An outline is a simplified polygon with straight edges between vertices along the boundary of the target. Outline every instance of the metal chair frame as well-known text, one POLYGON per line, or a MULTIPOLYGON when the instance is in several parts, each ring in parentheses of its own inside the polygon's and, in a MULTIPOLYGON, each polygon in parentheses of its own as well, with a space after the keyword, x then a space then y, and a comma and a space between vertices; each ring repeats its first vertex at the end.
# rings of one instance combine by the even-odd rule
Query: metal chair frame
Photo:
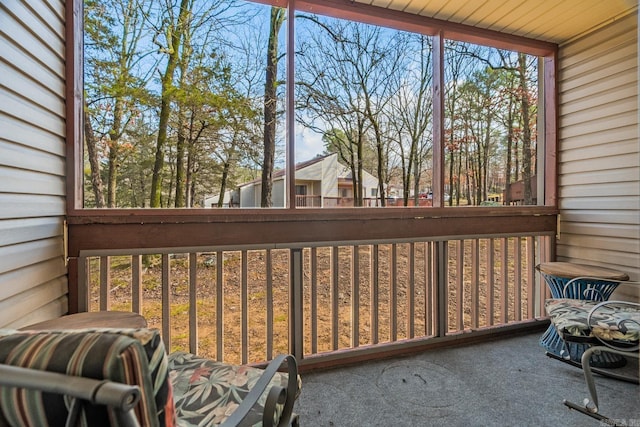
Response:
MULTIPOLYGON (((614 425, 614 421, 599 413, 599 405, 595 382, 593 374, 595 373, 615 379, 630 382, 636 384, 640 384, 640 377, 631 377, 620 375, 606 370, 595 368, 591 366, 592 357, 605 353, 638 360, 640 364, 639 344, 617 344, 612 341, 600 338, 597 334, 590 337, 576 337, 563 333, 562 338, 568 343, 577 342, 590 344, 583 354, 580 363, 547 353, 551 357, 578 367, 582 368, 590 397, 584 399, 581 405, 566 400, 562 401, 566 406, 598 420, 614 425)), ((611 300, 598 303, 589 312, 587 318, 587 325, 591 331, 594 325, 593 318, 597 311, 605 307, 618 307, 625 306, 640 311, 640 304, 628 301, 621 301, 611 300)), ((574 281, 601 280, 597 278, 580 277, 567 282, 563 290, 563 294, 567 292, 571 293, 575 286, 574 281)), ((640 327, 640 323, 634 319, 623 319, 617 325, 621 331, 632 323, 640 327)), ((639 286, 640 283, 624 281, 623 283, 639 286)))

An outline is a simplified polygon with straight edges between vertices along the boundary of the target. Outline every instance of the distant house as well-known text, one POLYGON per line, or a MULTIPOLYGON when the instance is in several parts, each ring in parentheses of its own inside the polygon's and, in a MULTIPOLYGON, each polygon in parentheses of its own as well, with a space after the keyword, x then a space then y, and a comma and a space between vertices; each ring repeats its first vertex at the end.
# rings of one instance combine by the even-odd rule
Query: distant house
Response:
MULTIPOLYGON (((350 169, 338 162, 337 154, 333 153, 328 155, 320 156, 296 165, 295 181, 296 203, 297 207, 328 207, 353 206, 353 180, 350 169)), ((237 190, 224 193, 224 207, 230 207, 230 201, 239 200, 239 207, 244 208, 260 207, 262 185, 260 179, 240 185, 237 190)), ((285 170, 280 170, 273 173, 272 202, 272 207, 285 207, 285 170)), ((363 170, 363 193, 366 206, 377 206, 377 178, 363 170)), ((220 195, 205 198, 204 207, 216 207, 220 195)))

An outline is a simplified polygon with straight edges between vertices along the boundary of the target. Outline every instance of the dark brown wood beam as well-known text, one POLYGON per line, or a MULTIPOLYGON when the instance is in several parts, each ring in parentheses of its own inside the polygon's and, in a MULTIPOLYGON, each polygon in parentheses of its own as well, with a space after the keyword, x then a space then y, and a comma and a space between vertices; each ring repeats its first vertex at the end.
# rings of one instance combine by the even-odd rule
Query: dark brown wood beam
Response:
POLYGON ((383 216, 379 210, 362 209, 349 212, 327 212, 318 210, 302 211, 291 214, 280 212, 262 211, 254 215, 181 216, 154 216, 148 215, 71 218, 69 225, 69 257, 76 257, 83 251, 121 250, 124 254, 129 249, 177 248, 247 245, 285 245, 293 243, 318 243, 324 242, 401 240, 439 238, 448 239, 475 236, 526 234, 555 234, 557 225, 555 212, 548 208, 531 208, 538 213, 523 214, 520 210, 505 208, 492 210, 470 209, 437 209, 423 210, 400 209, 383 216))

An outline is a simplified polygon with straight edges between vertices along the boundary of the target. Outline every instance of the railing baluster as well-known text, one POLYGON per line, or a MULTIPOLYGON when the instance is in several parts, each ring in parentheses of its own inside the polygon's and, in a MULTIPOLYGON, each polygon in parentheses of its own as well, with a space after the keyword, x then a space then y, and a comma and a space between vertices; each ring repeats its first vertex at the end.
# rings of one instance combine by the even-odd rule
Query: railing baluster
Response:
POLYGON ((456 243, 456 299, 456 330, 460 331, 464 330, 464 250, 465 240, 457 240, 456 243))
POLYGON ((393 243, 391 246, 391 266, 390 277, 390 296, 389 300, 390 308, 390 340, 393 342, 397 341, 397 337, 398 333, 397 328, 397 315, 398 311, 397 300, 397 244, 393 243))
POLYGON ((310 253, 310 271, 311 275, 310 292, 310 309, 311 313, 310 318, 311 342, 311 353, 315 355, 318 351, 318 321, 317 292, 317 269, 318 265, 317 258, 317 248, 312 246, 310 253))
POLYGON ((409 271, 409 280, 407 294, 407 318, 408 322, 407 329, 408 338, 415 338, 415 243, 411 242, 409 245, 409 261, 408 265, 409 271))
POLYGON ((161 290, 162 298, 162 340, 164 341, 167 351, 171 353, 171 337, 170 312, 171 304, 170 281, 170 265, 169 254, 161 254, 162 264, 161 290))
POLYGON ((514 245, 514 251, 513 255, 514 263, 514 321, 521 321, 522 303, 521 304, 522 287, 521 279, 522 277, 522 266, 521 251, 522 241, 521 237, 513 237, 514 245))
POLYGON ((77 261, 78 271, 78 312, 86 312, 90 310, 90 258, 82 256, 80 256, 77 261))
POLYGON ((494 323, 495 310, 494 309, 494 304, 495 292, 494 294, 495 284, 494 264, 495 260, 495 242, 493 238, 488 238, 487 261, 487 299, 486 303, 487 317, 487 325, 491 327, 494 323))
POLYGON ((198 313, 197 306, 197 253, 189 253, 189 296, 188 294, 189 302, 189 350, 191 353, 198 354, 198 326, 197 317, 198 313))
POLYGON ((99 303, 100 311, 104 311, 109 310, 111 305, 110 290, 109 288, 111 280, 110 257, 108 256, 100 256, 100 301, 99 303))
POLYGON ((142 264, 140 255, 132 255, 131 259, 132 279, 132 311, 139 314, 142 314, 142 304, 143 298, 142 289, 142 264))
POLYGON ((266 312, 266 353, 267 360, 273 360, 273 347, 274 343, 273 341, 274 329, 273 325, 274 319, 273 283, 272 249, 266 249, 265 259, 266 267, 266 279, 267 283, 266 296, 267 303, 266 312))
POLYGON ((375 243, 372 247, 370 258, 371 272, 371 293, 370 297, 371 301, 371 308, 370 312, 371 324, 371 340, 372 344, 378 344, 379 340, 379 274, 378 270, 379 256, 379 246, 375 243))
POLYGON ((434 284, 433 270, 432 266, 433 260, 433 242, 426 241, 428 242, 424 242, 424 264, 425 286, 424 290, 425 294, 424 309, 425 307, 425 336, 430 336, 434 334, 433 302, 435 297, 433 282, 434 284))
POLYGON ((331 294, 332 301, 331 318, 332 344, 332 349, 337 350, 339 346, 339 291, 338 287, 339 277, 339 250, 337 246, 333 246, 331 252, 332 269, 331 294))
POLYGON ((216 356, 218 361, 223 362, 224 360, 224 340, 223 336, 224 326, 224 306, 223 302, 224 298, 224 264, 223 259, 224 255, 224 251, 217 251, 216 254, 216 356))
POLYGON ((474 239, 471 243, 471 247, 472 251, 471 256, 472 269, 471 288, 471 328, 478 328, 479 324, 479 298, 480 276, 479 272, 480 258, 480 239, 474 239))
POLYGON ((530 320, 536 317, 535 308, 535 271, 534 267, 535 265, 535 238, 529 235, 526 239, 527 272, 527 316, 530 320))
POLYGON ((299 359, 303 358, 303 342, 304 338, 303 321, 303 297, 302 293, 304 272, 303 272, 302 249, 298 248, 290 249, 290 275, 289 298, 289 352, 295 357, 299 359))
POLYGON ((246 364, 248 360, 248 268, 247 251, 243 250, 241 253, 241 293, 240 297, 241 309, 241 356, 242 364, 246 364))
POLYGON ((501 297, 501 307, 502 323, 504 324, 508 323, 508 290, 509 286, 508 275, 508 238, 502 238, 501 253, 501 280, 502 284, 501 297))
POLYGON ((436 295, 434 299, 436 306, 436 323, 435 327, 437 332, 436 336, 445 336, 449 330, 448 321, 449 294, 448 291, 449 274, 448 263, 448 241, 438 241, 435 256, 436 260, 435 265, 435 277, 436 295))
POLYGON ((360 283, 359 260, 359 245, 352 246, 352 269, 351 310, 352 325, 351 338, 351 344, 354 348, 359 346, 359 311, 360 293, 359 289, 360 283))

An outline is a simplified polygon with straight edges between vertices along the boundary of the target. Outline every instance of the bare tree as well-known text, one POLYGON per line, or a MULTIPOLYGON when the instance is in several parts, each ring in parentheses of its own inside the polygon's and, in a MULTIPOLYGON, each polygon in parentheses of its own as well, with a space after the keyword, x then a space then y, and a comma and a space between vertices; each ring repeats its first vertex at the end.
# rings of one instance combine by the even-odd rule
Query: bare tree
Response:
POLYGON ((403 51, 395 46, 401 42, 396 33, 379 27, 359 23, 325 19, 309 15, 301 15, 307 25, 299 47, 298 107, 302 110, 297 116, 298 120, 307 126, 327 134, 327 139, 341 156, 352 170, 354 186, 354 203, 358 206, 362 204, 363 198, 362 180, 366 148, 364 144, 371 140, 375 155, 375 168, 378 180, 378 195, 384 207, 389 160, 387 156, 390 130, 385 127, 388 122, 382 115, 391 98, 392 89, 390 76, 397 72, 403 51))
POLYGON ((394 129, 396 146, 400 157, 403 191, 403 204, 407 206, 412 191, 414 203, 417 207, 420 190, 421 179, 426 163, 427 158, 432 148, 432 139, 428 133, 432 115, 431 88, 432 77, 431 58, 431 43, 428 37, 421 35, 407 34, 407 44, 403 50, 406 54, 404 69, 406 73, 395 73, 389 77, 394 80, 395 92, 392 97, 388 114, 390 126, 394 129))
POLYGON ((272 201, 272 177, 274 165, 277 113, 277 94, 278 62, 279 58, 278 49, 279 33, 285 19, 286 13, 286 9, 275 7, 271 7, 269 35, 267 49, 265 75, 264 106, 264 144, 262 174, 261 207, 271 207, 272 201))
MULTIPOLYGON (((131 123, 139 116, 139 105, 147 96, 144 87, 150 78, 148 74, 138 72, 137 68, 145 53, 138 48, 144 35, 144 16, 148 11, 148 5, 134 0, 104 0, 100 2, 89 0, 85 4, 85 54, 87 67, 86 80, 85 131, 94 188, 98 184, 99 164, 96 160, 98 141, 105 141, 107 156, 107 195, 106 206, 116 208, 118 174, 122 153, 122 139, 131 123), (99 128, 98 133, 94 127, 99 128), (99 137, 95 133, 103 135, 99 137)), ((96 196, 96 205, 101 204, 101 196, 96 196)))

